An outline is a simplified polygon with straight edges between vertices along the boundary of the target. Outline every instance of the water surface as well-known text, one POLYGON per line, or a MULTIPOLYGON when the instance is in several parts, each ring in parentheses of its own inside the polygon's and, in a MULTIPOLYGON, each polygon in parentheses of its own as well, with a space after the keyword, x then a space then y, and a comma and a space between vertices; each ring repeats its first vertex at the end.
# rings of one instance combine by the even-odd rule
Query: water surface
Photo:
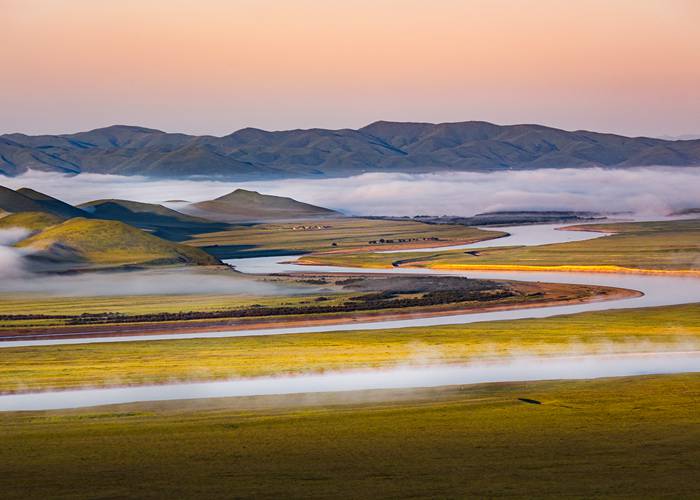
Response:
POLYGON ((363 390, 427 388, 432 387, 498 382, 549 380, 568 380, 693 372, 700 372, 700 351, 683 352, 547 357, 527 357, 462 365, 445 365, 418 367, 405 367, 383 370, 348 371, 280 377, 262 377, 209 382, 58 391, 7 395, 0 396, 0 411, 52 410, 136 402, 310 393, 358 391, 363 390))

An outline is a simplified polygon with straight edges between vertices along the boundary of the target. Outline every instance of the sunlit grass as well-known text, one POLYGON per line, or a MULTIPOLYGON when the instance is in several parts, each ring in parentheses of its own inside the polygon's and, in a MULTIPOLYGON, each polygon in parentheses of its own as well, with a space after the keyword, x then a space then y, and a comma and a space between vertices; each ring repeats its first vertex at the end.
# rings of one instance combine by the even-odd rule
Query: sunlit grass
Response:
POLYGON ((0 414, 2 434, 0 488, 3 498, 335 498, 501 498, 696 498, 700 496, 700 374, 566 382, 538 382, 483 385, 424 390, 136 404, 72 411, 0 414), (517 398, 537 399, 542 405, 524 403, 517 398))
MULTIPOLYGON (((700 219, 643 223, 603 224, 577 226, 593 230, 610 231, 617 233, 610 236, 581 241, 535 246, 494 248, 480 251, 475 255, 461 251, 447 251, 431 253, 407 253, 400 256, 402 260, 416 260, 409 265, 454 269, 506 269, 557 270, 556 266, 566 266, 558 270, 568 271, 602 271, 651 270, 674 271, 700 270, 700 219)), ((364 267, 389 267, 400 257, 390 254, 357 253, 353 254, 315 254, 301 259, 310 263, 364 267)))
POLYGON ((195 339, 53 346, 49 347, 9 348, 0 350, 0 391, 9 391, 101 385, 165 382, 175 380, 199 380, 375 367, 388 367, 402 364, 457 363, 482 358, 526 353, 542 355, 604 351, 628 352, 698 348, 700 341, 700 304, 678 306, 585 313, 559 317, 413 328, 230 338, 195 339))
MULTIPOLYGON (((333 219, 262 224, 246 227, 242 226, 226 231, 198 235, 187 244, 198 246, 227 245, 240 246, 243 252, 247 247, 249 250, 334 251, 368 247, 368 242, 381 239, 389 240, 437 237, 443 245, 455 242, 472 242, 496 237, 504 233, 497 231, 486 231, 471 227, 455 225, 432 225, 410 221, 395 221, 354 218, 333 219), (301 230, 294 229, 302 226, 320 226, 324 229, 301 230)), ((387 245, 375 245, 379 249, 392 246, 425 245, 436 242, 419 241, 410 243, 387 245)))

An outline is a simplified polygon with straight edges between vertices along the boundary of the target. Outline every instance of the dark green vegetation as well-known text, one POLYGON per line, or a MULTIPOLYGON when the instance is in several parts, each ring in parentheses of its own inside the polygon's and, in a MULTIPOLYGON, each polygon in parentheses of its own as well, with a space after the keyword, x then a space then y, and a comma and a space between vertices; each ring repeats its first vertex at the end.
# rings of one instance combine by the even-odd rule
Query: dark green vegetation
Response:
MULTIPOLYGON (((64 324, 72 325, 141 323, 171 321, 183 321, 209 319, 266 317, 343 313, 451 305, 475 305, 495 302, 503 303, 504 299, 517 298, 524 302, 529 298, 541 298, 545 296, 544 292, 527 292, 500 282, 449 277, 385 278, 370 277, 336 280, 335 284, 341 287, 361 291, 366 293, 344 297, 340 302, 319 294, 310 303, 270 306, 255 305, 247 308, 230 308, 213 311, 195 311, 157 312, 141 314, 127 314, 115 312, 83 313, 77 315, 35 314, 0 314, 0 322, 40 321, 59 320, 64 324)), ((330 285, 329 281, 323 278, 307 280, 309 284, 330 285)))
MULTIPOLYGON (((593 270, 597 267, 608 266, 645 270, 663 270, 690 271, 697 270, 700 257, 700 219, 670 221, 603 224, 593 224, 573 227, 576 229, 611 232, 616 234, 590 240, 537 246, 493 248, 476 252, 451 251, 428 253, 404 254, 401 260, 410 262, 411 266, 467 268, 492 265, 501 266, 577 266, 584 270, 593 270)), ((379 267, 390 267, 396 259, 396 255, 357 253, 353 254, 317 254, 301 259, 321 264, 379 267)))
POLYGON ((318 217, 339 216, 337 212, 324 208, 300 202, 290 198, 261 194, 257 192, 237 188, 235 191, 215 199, 196 203, 189 206, 209 219, 223 222, 250 221, 277 219, 297 219, 318 217))
POLYGON ((190 216, 157 204, 143 203, 126 200, 108 199, 106 200, 97 200, 79 205, 79 207, 89 213, 91 217, 108 220, 117 220, 148 231, 157 236, 174 241, 180 241, 191 238, 194 234, 219 231, 230 227, 226 224, 218 223, 198 217, 190 216))
POLYGON ((489 498, 698 498, 700 487, 700 374, 607 379, 590 381, 495 384, 411 391, 377 391, 360 393, 266 397, 137 404, 68 411, 0 414, 0 429, 2 433, 0 489, 5 499, 60 498, 489 498))
MULTIPOLYGON (((497 308, 531 307, 538 304, 588 300, 609 295, 613 289, 589 286, 476 280, 454 277, 353 277, 316 275, 299 277, 278 275, 261 280, 279 285, 278 295, 263 296, 247 295, 179 295, 81 297, 61 298, 34 293, 22 295, 0 294, 0 329, 10 336, 23 335, 27 336, 70 332, 76 336, 87 330, 91 334, 123 333, 126 329, 142 333, 155 330, 209 329, 291 325, 370 319, 378 320, 380 315, 387 316, 425 314, 448 314, 452 311, 474 311, 497 308), (107 325, 98 329, 89 325, 107 325), (138 325, 128 328, 129 323, 138 325)), ((256 290, 258 283, 254 279, 226 276, 241 289, 256 290)), ((207 273, 191 275, 185 279, 206 279, 207 273)))
POLYGON ((238 376, 259 376, 365 368, 404 366, 409 364, 458 363, 518 354, 549 355, 596 353, 653 352, 697 348, 700 342, 700 304, 678 306, 597 312, 547 318, 411 328, 263 336, 92 344, 21 348, 5 348, 0 351, 3 361, 0 365, 0 392, 129 384, 160 383, 176 380, 199 380, 222 379, 238 376))
POLYGON ((215 265, 219 262, 206 253, 198 249, 164 240, 121 222, 95 219, 74 218, 65 222, 49 227, 34 235, 19 242, 16 246, 35 250, 30 258, 51 262, 64 263, 69 262, 99 265, 121 265, 130 264, 153 265, 176 264, 215 265))
POLYGON ((537 125, 502 126, 478 121, 435 124, 378 121, 360 129, 325 130, 318 129, 271 132, 252 128, 242 129, 224 137, 198 136, 164 132, 141 127, 115 126, 72 134, 33 136, 10 134, 0 136, 0 174, 17 175, 29 169, 72 173, 87 172, 124 175, 144 175, 156 177, 217 176, 240 179, 340 176, 355 175, 366 172, 495 171, 499 170, 593 166, 620 167, 667 165, 700 165, 700 140, 676 141, 639 137, 635 138, 585 131, 568 131, 537 125))

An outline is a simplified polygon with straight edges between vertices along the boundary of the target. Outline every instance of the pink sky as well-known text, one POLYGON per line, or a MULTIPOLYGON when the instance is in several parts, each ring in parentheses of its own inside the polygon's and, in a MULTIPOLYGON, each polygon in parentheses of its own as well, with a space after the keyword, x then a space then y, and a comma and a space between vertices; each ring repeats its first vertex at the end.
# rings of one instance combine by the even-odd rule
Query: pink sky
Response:
POLYGON ((536 0, 276 0, 0 0, 3 25, 0 34, 0 132, 60 133, 84 130, 116 123, 136 124, 173 131, 222 135, 246 126, 274 129, 321 127, 359 127, 375 120, 432 121, 486 120, 501 123, 540 123, 570 129, 584 128, 635 135, 700 134, 700 2, 696 0, 536 0))

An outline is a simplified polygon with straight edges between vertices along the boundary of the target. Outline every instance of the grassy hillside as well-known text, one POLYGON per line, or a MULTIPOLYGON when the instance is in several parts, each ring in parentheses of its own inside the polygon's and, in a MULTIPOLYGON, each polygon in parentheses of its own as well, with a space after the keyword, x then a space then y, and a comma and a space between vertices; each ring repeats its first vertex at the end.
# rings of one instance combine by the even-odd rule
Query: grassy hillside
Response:
POLYGON ((79 205, 80 208, 86 211, 96 218, 111 220, 118 220, 132 224, 137 223, 158 224, 162 225, 197 224, 211 222, 204 219, 187 215, 158 204, 144 203, 127 200, 113 199, 103 199, 89 202, 79 205))
POLYGON ((206 248, 215 255, 223 257, 250 256, 260 254, 285 254, 316 251, 344 251, 369 247, 378 249, 405 248, 434 245, 445 245, 491 239, 506 234, 498 231, 486 231, 475 228, 458 225, 433 225, 410 221, 401 221, 355 218, 335 218, 321 220, 301 220, 290 223, 273 223, 234 227, 230 230, 198 235, 187 243, 206 248), (386 242, 369 245, 370 241, 379 242, 381 239, 386 242))
POLYGON ((257 192, 241 189, 237 189, 231 193, 212 200, 196 203, 190 206, 198 212, 201 212, 205 217, 221 221, 241 221, 275 219, 293 219, 337 215, 335 211, 301 202, 290 198, 261 194, 257 192))
POLYGON ((5 212, 12 213, 27 211, 45 211, 43 207, 38 202, 19 193, 13 190, 0 185, 0 209, 5 212))
POLYGON ((82 210, 60 200, 29 188, 19 188, 17 193, 35 201, 46 211, 59 216, 67 218, 79 217, 87 215, 82 210))
POLYGON ((62 223, 65 219, 56 215, 44 212, 20 212, 1 217, 0 218, 0 229, 18 227, 34 231, 38 231, 62 223))
POLYGON ((21 188, 16 191, 0 185, 0 210, 10 213, 29 212, 46 212, 60 217, 67 218, 86 216, 85 212, 62 201, 40 192, 27 188, 21 188))
POLYGON ((212 221, 202 218, 184 214, 166 207, 162 205, 115 199, 107 199, 92 201, 78 206, 89 213, 91 217, 108 220, 117 220, 147 230, 160 237, 174 241, 180 241, 188 239, 197 234, 206 232, 219 231, 229 228, 227 224, 212 221))
MULTIPOLYGON (((432 254, 404 254, 399 257, 406 260, 416 259, 411 265, 434 267, 460 268, 464 269, 495 266, 532 266, 535 271, 538 267, 557 266, 575 266, 587 270, 603 269, 603 265, 640 270, 682 271, 691 270, 700 270, 700 219, 672 221, 581 225, 574 228, 612 232, 616 234, 591 240, 527 247, 512 247, 496 248, 468 254, 461 251, 439 252, 432 254)), ((351 255, 313 255, 307 260, 334 265, 388 267, 399 258, 395 255, 358 253, 351 255)))
POLYGON ((38 256, 50 260, 61 262, 70 261, 104 265, 143 264, 215 264, 217 260, 198 249, 166 241, 122 222, 75 218, 45 230, 20 242, 17 246, 31 248, 38 251, 38 256))
POLYGON ((88 498, 392 498, 699 498, 700 490, 700 375, 617 378, 587 381, 493 384, 422 390, 286 396, 125 405, 81 410, 0 414, 4 445, 0 449, 0 489, 5 499, 88 498), (543 404, 528 404, 518 398, 535 399, 543 404))

